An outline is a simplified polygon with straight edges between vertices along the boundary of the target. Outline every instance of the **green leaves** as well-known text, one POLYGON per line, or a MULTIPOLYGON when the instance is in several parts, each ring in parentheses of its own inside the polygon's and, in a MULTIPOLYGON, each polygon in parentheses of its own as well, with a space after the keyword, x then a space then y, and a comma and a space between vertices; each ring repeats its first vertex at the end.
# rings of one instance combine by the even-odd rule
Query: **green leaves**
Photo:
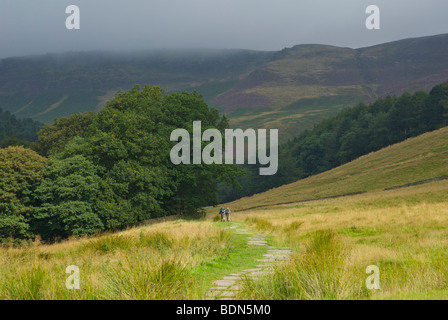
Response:
POLYGON ((94 112, 89 112, 87 113, 83 113, 75 114, 65 118, 56 119, 52 125, 45 125, 38 133, 40 152, 45 155, 51 155, 62 151, 67 143, 72 140, 76 136, 83 136, 94 117, 94 112))
POLYGON ((40 234, 44 239, 53 239, 57 237, 66 237, 72 235, 81 235, 94 233, 103 229, 103 224, 98 215, 94 212, 92 207, 96 201, 100 186, 101 178, 97 175, 98 169, 94 164, 83 156, 79 155, 63 159, 55 159, 51 160, 46 170, 45 178, 35 191, 35 208, 32 221, 33 230, 36 234, 40 234))
POLYGON ((34 151, 20 147, 9 147, 0 150, 0 242, 10 239, 26 239, 30 237, 29 228, 29 221, 32 210, 32 205, 30 197, 36 187, 43 177, 45 166, 48 161, 46 158, 40 156, 34 151))

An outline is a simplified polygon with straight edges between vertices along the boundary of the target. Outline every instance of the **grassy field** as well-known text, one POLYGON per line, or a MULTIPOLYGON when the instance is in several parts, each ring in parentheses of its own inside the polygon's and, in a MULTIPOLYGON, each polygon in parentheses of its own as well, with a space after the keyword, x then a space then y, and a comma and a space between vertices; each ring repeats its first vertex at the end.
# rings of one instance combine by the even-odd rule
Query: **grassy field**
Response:
POLYGON ((448 181, 441 181, 422 185, 390 191, 376 191, 354 196, 287 205, 274 206, 235 213, 235 217, 246 222, 261 231, 269 233, 278 239, 283 245, 292 247, 297 254, 282 267, 277 269, 274 274, 260 279, 256 282, 247 282, 239 298, 248 299, 448 299, 448 197, 448 181), (365 271, 369 265, 379 266, 381 290, 366 290, 365 282, 368 276, 365 271))
POLYGON ((142 299, 201 299, 212 285, 212 281, 230 273, 252 267, 256 264, 255 259, 265 252, 265 248, 247 246, 247 235, 238 235, 222 227, 223 225, 216 222, 202 220, 198 221, 175 218, 168 221, 154 223, 150 225, 133 228, 123 232, 79 239, 72 239, 58 244, 44 245, 37 242, 23 248, 0 248, 0 299, 142 299), (67 290, 66 281, 70 274, 66 274, 66 268, 72 265, 79 267, 80 283, 80 290, 67 290))

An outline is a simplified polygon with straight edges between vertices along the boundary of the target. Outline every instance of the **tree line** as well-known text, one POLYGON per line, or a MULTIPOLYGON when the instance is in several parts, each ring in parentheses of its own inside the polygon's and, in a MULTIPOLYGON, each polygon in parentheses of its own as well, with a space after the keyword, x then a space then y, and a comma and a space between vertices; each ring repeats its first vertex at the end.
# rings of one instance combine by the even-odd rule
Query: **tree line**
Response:
POLYGON ((37 121, 35 121, 29 118, 19 119, 13 114, 8 111, 3 111, 0 107, 0 147, 6 147, 12 145, 22 145, 30 147, 38 141, 37 132, 42 128, 43 124, 37 121))

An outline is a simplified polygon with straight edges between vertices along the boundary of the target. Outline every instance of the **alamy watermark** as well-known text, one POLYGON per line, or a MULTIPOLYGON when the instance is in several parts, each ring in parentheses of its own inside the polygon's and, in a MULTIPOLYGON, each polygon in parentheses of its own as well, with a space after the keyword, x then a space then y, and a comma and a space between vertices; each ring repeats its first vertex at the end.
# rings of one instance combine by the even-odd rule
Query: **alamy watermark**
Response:
POLYGON ((66 283, 65 284, 67 289, 70 290, 79 290, 80 288, 80 270, 78 266, 74 265, 71 265, 66 268, 66 274, 70 274, 70 276, 66 279, 66 283))
POLYGON ((366 269, 366 273, 371 275, 366 279, 366 285, 367 289, 372 290, 377 290, 381 289, 380 284, 380 271, 378 266, 374 265, 369 265, 366 269))
POLYGON ((257 132, 253 129, 248 129, 244 131, 241 129, 225 129, 225 146, 223 150, 223 141, 221 132, 217 129, 207 129, 202 134, 201 127, 201 121, 193 121, 193 136, 191 140, 190 133, 185 129, 176 129, 171 132, 170 141, 180 141, 171 149, 170 156, 171 162, 176 165, 181 164, 234 164, 244 164, 247 153, 247 164, 259 164, 266 167, 259 167, 259 175, 274 175, 278 169, 278 129, 270 129, 269 140, 269 156, 267 150, 267 129, 258 129, 257 132), (202 142, 210 142, 206 145, 202 151, 202 142))
POLYGON ((368 30, 379 30, 380 28, 380 10, 378 6, 374 5, 369 5, 366 9, 366 14, 369 14, 365 22, 365 25, 368 30))
POLYGON ((66 14, 70 14, 66 19, 66 20, 65 24, 67 29, 70 30, 74 29, 79 30, 80 28, 80 10, 78 6, 74 5, 71 5, 66 8, 66 14))
MULTIPOLYGON (((369 5, 366 9, 365 13, 369 15, 365 21, 365 25, 368 30, 380 30, 380 10, 378 6, 374 5, 369 5)), ((78 6, 74 5, 69 5, 66 9, 65 13, 70 15, 66 19, 65 25, 68 30, 80 30, 80 10, 78 6)))

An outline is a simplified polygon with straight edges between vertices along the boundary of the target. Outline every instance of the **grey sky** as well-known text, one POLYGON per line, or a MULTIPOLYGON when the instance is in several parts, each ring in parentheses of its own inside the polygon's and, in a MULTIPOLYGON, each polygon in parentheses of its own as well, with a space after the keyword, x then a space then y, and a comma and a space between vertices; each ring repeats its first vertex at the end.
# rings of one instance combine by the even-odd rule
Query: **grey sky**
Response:
POLYGON ((126 0, 0 0, 0 58, 11 56, 57 52, 95 50, 127 50, 161 48, 234 48, 265 50, 277 50, 303 43, 318 43, 352 47, 361 47, 411 37, 448 33, 448 1, 444 0, 241 0, 126 0), (381 9, 381 30, 367 30, 365 26, 365 8, 372 3, 381 9), (65 28, 66 15, 65 8, 71 4, 79 6, 81 13, 81 30, 69 30, 65 28))

